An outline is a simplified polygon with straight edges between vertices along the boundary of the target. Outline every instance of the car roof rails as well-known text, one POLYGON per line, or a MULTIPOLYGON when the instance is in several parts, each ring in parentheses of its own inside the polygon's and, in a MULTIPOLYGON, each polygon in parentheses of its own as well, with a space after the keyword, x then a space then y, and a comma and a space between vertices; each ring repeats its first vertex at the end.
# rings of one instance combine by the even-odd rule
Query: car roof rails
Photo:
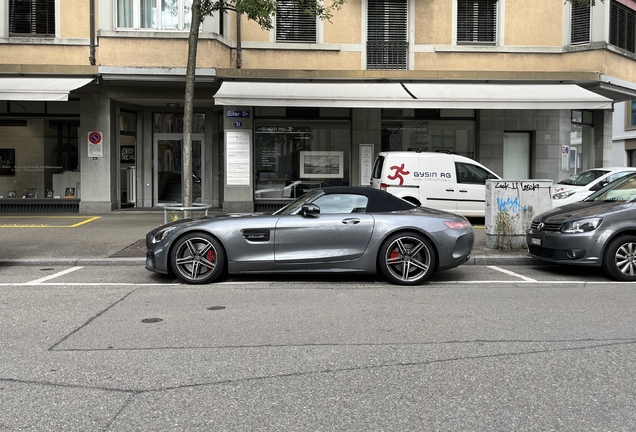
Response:
POLYGON ((419 148, 407 148, 407 151, 414 151, 418 153, 420 153, 424 151, 424 152, 428 151, 422 148, 418 147, 419 148))

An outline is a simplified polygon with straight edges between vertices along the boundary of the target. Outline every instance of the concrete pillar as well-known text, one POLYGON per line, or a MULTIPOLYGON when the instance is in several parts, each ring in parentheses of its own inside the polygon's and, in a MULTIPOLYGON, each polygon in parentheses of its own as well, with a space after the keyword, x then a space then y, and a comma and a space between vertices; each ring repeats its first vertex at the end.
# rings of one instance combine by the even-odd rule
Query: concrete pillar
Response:
POLYGON ((118 127, 116 107, 112 100, 98 96, 83 96, 80 101, 79 153, 80 157, 81 180, 80 213, 107 213, 119 207, 119 178, 118 127), (103 156, 99 157, 88 157, 88 136, 89 132, 101 132, 103 156))

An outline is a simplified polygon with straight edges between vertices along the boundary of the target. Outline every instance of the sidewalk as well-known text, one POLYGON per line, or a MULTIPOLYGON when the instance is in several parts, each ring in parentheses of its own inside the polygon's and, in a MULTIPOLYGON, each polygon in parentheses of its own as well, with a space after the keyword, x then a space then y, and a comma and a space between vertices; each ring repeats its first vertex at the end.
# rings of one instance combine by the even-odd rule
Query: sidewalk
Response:
MULTIPOLYGON (((143 266, 145 262, 145 234, 164 223, 164 212, 160 210, 121 210, 102 215, 58 214, 32 215, 7 213, 0 215, 0 265, 136 265, 143 266)), ((486 237, 483 226, 474 228, 476 238, 471 258, 466 264, 471 265, 514 265, 533 264, 538 262, 527 256, 525 249, 506 251, 486 248, 486 237)))

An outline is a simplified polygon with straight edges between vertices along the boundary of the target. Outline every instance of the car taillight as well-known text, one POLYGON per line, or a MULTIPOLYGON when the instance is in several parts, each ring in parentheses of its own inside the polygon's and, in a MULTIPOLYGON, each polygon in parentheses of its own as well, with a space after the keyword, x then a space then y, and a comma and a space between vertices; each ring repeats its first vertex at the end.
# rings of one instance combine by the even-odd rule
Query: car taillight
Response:
POLYGON ((387 189, 387 184, 383 183, 380 183, 380 190, 382 190, 386 191, 387 189))

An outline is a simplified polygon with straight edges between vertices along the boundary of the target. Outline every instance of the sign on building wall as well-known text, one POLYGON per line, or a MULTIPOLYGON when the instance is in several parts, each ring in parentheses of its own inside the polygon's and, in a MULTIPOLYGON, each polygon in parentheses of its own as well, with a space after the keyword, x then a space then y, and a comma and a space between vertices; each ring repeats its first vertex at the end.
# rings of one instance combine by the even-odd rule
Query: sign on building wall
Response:
POLYGON ((103 157, 103 136, 101 132, 93 131, 88 133, 88 157, 103 157))
POLYGON ((251 161, 250 154, 250 143, 251 131, 237 131, 231 130, 226 132, 226 177, 227 185, 232 186, 250 186, 251 161))
POLYGON ((374 144, 360 144, 360 149, 359 153, 360 161, 360 186, 366 186, 371 184, 372 168, 374 160, 374 144))

